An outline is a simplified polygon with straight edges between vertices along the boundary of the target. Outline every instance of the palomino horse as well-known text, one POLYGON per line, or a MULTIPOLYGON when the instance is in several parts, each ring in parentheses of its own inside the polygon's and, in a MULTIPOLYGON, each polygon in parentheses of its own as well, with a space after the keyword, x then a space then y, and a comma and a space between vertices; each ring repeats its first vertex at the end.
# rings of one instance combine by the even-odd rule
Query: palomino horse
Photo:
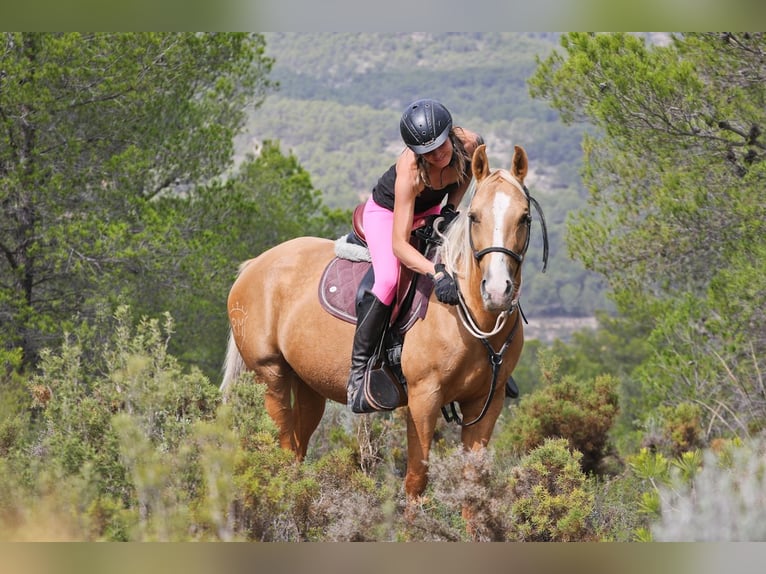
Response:
MULTIPOLYGON (((503 385, 513 371, 523 347, 523 330, 518 303, 522 279, 521 266, 529 241, 531 217, 529 196, 523 183, 528 168, 526 151, 516 145, 510 170, 490 170, 485 147, 481 144, 471 160, 475 186, 469 208, 459 215, 445 233, 441 250, 442 260, 458 281, 462 301, 458 307, 442 304, 432 295, 425 319, 415 323, 406 334, 400 364, 408 385, 407 418, 408 461, 404 487, 410 501, 422 494, 427 484, 427 462, 437 420, 444 405, 456 403, 463 415, 461 443, 469 450, 486 447, 504 403, 503 385)), ((227 299, 231 327, 222 392, 246 369, 253 372, 255 380, 266 385, 265 408, 278 426, 280 445, 295 452, 299 460, 305 456, 309 440, 323 415, 327 398, 345 404, 354 326, 334 317, 320 307, 317 291, 321 273, 334 256, 334 242, 326 239, 302 237, 281 244, 244 263, 227 299)))

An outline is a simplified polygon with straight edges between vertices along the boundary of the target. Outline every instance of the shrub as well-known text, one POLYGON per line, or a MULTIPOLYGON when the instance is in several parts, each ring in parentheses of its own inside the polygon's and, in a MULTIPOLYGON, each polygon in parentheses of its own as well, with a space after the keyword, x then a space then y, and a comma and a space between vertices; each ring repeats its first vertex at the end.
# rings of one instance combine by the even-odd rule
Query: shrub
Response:
POLYGON ((668 493, 687 488, 692 482, 702 466, 703 458, 702 452, 698 450, 687 451, 674 458, 668 458, 661 452, 643 448, 638 453, 628 457, 628 464, 631 471, 625 480, 637 479, 640 483, 635 492, 640 493, 640 499, 636 500, 637 515, 645 521, 635 531, 635 538, 640 541, 650 541, 654 538, 649 527, 651 523, 661 518, 663 514, 663 508, 668 504, 668 493))
POLYGON ((461 448, 448 455, 432 457, 429 467, 430 489, 434 499, 446 508, 431 504, 442 515, 438 521, 432 519, 432 527, 441 535, 436 539, 453 540, 469 538, 476 541, 582 541, 595 539, 595 530, 591 520, 594 509, 594 497, 587 479, 581 468, 581 453, 570 450, 566 439, 548 439, 505 471, 497 466, 492 450, 465 451, 461 448))
POLYGON ((685 402, 672 406, 666 406, 660 407, 660 414, 664 422, 663 430, 669 445, 670 453, 675 456, 679 456, 683 453, 703 446, 701 434, 701 407, 696 404, 685 402))
POLYGON ((509 486, 513 502, 511 508, 514 519, 513 526, 513 538, 520 541, 586 541, 595 537, 588 519, 593 510, 594 496, 587 490, 586 477, 581 468, 581 455, 577 450, 570 451, 567 439, 546 439, 542 445, 536 448, 522 459, 519 465, 512 470, 509 486))
POLYGON ((514 453, 522 455, 543 444, 546 439, 556 437, 566 439, 571 449, 579 451, 582 455, 581 461, 584 472, 597 471, 606 454, 608 443, 608 434, 618 412, 617 379, 608 375, 599 376, 593 380, 581 381, 568 376, 560 377, 558 373, 558 362, 555 358, 541 367, 545 383, 532 394, 523 397, 499 435, 497 443, 499 448, 507 447, 514 453))
POLYGON ((505 541, 512 522, 507 476, 497 470, 493 451, 489 449, 470 451, 458 446, 450 452, 432 454, 429 464, 430 491, 438 504, 432 504, 431 528, 441 533, 440 539, 457 540, 467 537, 475 541, 505 541), (436 522, 441 522, 442 526, 437 530, 436 522), (446 508, 440 509, 440 504, 446 508))
MULTIPOLYGON (((199 537, 213 528, 205 495, 211 492, 208 477, 199 467, 210 455, 198 423, 215 419, 220 394, 198 370, 183 373, 177 361, 166 352, 173 323, 167 315, 163 327, 158 320, 144 320, 134 327, 129 322, 128 308, 121 308, 98 328, 85 324, 76 332, 66 336, 59 350, 42 350, 38 372, 27 381, 26 409, 34 415, 26 429, 24 456, 15 456, 5 467, 0 480, 16 482, 12 491, 0 483, 0 491, 13 492, 13 499, 6 498, 0 511, 0 521, 13 521, 11 537, 25 538, 24 531, 34 531, 39 539, 59 538, 59 534, 50 530, 49 522, 66 524, 65 536, 81 540, 175 540, 199 537), (54 517, 44 519, 34 509, 47 509, 54 517)), ((19 433, 6 426, 3 434, 6 445, 19 441, 19 433)), ((225 451, 222 438, 215 443, 217 451, 225 451)))
POLYGON ((391 540, 395 515, 397 511, 396 491, 400 488, 398 481, 380 484, 368 476, 360 467, 356 459, 356 454, 352 449, 344 448, 327 454, 314 464, 307 467, 306 472, 312 476, 317 486, 317 495, 310 506, 311 538, 330 542, 343 541, 372 541, 391 540))
POLYGON ((646 490, 645 484, 631 472, 625 472, 617 476, 601 476, 591 477, 594 496, 594 508, 590 520, 599 540, 611 542, 632 542, 640 539, 637 533, 642 529, 646 530, 650 525, 652 517, 636 511, 641 507, 646 490))

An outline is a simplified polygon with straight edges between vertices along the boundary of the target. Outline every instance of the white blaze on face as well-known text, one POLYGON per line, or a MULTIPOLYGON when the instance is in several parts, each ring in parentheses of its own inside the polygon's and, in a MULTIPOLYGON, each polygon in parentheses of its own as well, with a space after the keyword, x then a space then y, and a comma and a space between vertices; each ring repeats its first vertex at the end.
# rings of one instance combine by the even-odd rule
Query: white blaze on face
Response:
MULTIPOLYGON (((499 304, 508 296, 509 286, 512 279, 509 273, 509 267, 508 256, 501 253, 493 252, 486 255, 490 259, 485 278, 485 293, 489 301, 499 304)), ((510 206, 511 200, 510 196, 504 193, 497 193, 494 199, 493 206, 494 224, 492 246, 499 247, 504 246, 508 230, 505 229, 505 216, 510 206)))

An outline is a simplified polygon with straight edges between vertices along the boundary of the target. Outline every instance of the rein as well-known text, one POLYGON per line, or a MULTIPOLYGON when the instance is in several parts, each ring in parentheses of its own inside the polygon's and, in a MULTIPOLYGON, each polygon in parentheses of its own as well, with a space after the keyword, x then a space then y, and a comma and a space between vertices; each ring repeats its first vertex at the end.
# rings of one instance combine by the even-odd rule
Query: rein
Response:
MULTIPOLYGON (((458 309, 460 318, 463 325, 470 334, 476 338, 483 339, 490 337, 500 332, 505 325, 507 318, 518 305, 518 301, 514 303, 511 309, 504 311, 498 315, 494 328, 489 332, 482 331, 476 323, 465 301, 463 294, 458 285, 457 291, 459 300, 458 309)), ((457 285, 457 278, 455 278, 456 283, 457 285)))

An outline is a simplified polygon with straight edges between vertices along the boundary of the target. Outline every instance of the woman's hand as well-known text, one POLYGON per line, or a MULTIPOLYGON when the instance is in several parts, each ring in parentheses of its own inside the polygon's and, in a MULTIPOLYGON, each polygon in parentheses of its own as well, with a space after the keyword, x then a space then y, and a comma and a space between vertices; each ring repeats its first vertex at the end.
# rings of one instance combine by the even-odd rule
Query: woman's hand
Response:
POLYGON ((440 302, 451 305, 457 305, 459 301, 457 284, 455 280, 446 270, 443 264, 439 263, 435 265, 435 273, 430 277, 433 279, 435 287, 434 286, 435 295, 440 302))

